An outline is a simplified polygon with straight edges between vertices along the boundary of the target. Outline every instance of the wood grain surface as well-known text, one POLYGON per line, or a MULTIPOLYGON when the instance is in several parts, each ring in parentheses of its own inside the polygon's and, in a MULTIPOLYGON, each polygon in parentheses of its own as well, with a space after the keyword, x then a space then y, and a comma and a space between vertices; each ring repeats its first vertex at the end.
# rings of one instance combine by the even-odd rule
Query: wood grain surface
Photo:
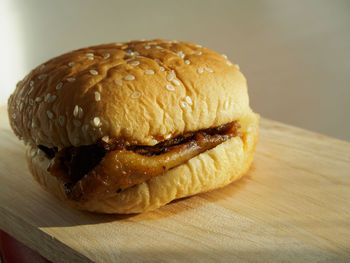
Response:
POLYGON ((173 202, 153 212, 128 216, 122 215, 99 215, 73 210, 44 191, 36 184, 27 170, 24 158, 24 146, 13 134, 9 128, 5 109, 0 110, 0 228, 7 232, 48 259, 54 262, 253 262, 350 262, 350 143, 338 140, 266 119, 261 120, 260 137, 253 165, 248 174, 239 181, 222 189, 173 202))

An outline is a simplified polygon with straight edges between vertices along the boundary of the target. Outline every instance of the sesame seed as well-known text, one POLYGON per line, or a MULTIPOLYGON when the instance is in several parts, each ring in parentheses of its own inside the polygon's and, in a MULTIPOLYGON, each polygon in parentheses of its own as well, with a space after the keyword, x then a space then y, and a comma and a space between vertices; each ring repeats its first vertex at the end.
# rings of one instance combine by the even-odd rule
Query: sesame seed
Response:
POLYGON ((98 117, 94 117, 93 121, 93 125, 96 127, 99 127, 101 124, 100 118, 98 117))
POLYGON ((205 71, 204 70, 203 68, 198 68, 198 73, 201 74, 205 71))
POLYGON ((163 49, 163 47, 159 46, 154 47, 158 49, 163 49))
POLYGON ((134 80, 135 78, 136 77, 132 75, 128 75, 123 78, 126 80, 134 80))
POLYGON ((73 122, 74 126, 78 127, 81 126, 81 122, 78 120, 74 119, 73 122))
POLYGON ((174 84, 177 86, 180 86, 181 84, 179 80, 175 79, 173 79, 172 82, 174 84))
POLYGON ((29 99, 29 103, 32 107, 34 104, 34 100, 33 99, 29 99))
POLYGON ((189 105, 192 105, 192 99, 188 96, 187 95, 185 99, 186 101, 189 105))
POLYGON ((171 70, 171 73, 170 71, 167 77, 168 81, 172 81, 176 76, 176 74, 174 70, 171 70))
POLYGON ((240 69, 240 68, 239 64, 235 64, 235 66, 236 66, 239 71, 240 69))
POLYGON ((109 136, 105 135, 107 136, 104 136, 100 139, 103 141, 107 143, 109 142, 109 136))
POLYGON ((51 103, 56 100, 57 96, 55 95, 53 95, 51 96, 47 99, 48 104, 49 103, 51 103))
POLYGON ((211 73, 214 71, 210 68, 208 67, 207 67, 205 67, 205 70, 211 73))
POLYGON ((60 115, 58 120, 60 125, 63 126, 65 122, 65 117, 61 115, 60 115))
POLYGON ((33 87, 34 85, 34 81, 32 79, 29 83, 30 87, 33 87))
POLYGON ((89 71, 91 75, 98 75, 99 74, 95 69, 94 71, 93 69, 89 71))
POLYGON ((76 117, 78 116, 79 110, 79 106, 77 105, 75 105, 73 112, 73 116, 76 117))
POLYGON ((120 79, 115 79, 115 83, 120 86, 122 86, 122 80, 120 79))
POLYGON ((95 99, 96 101, 100 101, 101 97, 100 93, 97 91, 95 91, 94 95, 95 93, 95 99))
POLYGON ((129 63, 129 64, 133 66, 137 66, 141 63, 138 61, 131 61, 133 62, 129 63))
POLYGON ((182 108, 186 108, 187 107, 187 103, 183 101, 180 101, 180 104, 182 108))
POLYGON ((145 74, 149 75, 153 75, 155 72, 152 70, 147 70, 146 69, 145 74))
POLYGON ((40 97, 36 97, 35 100, 35 102, 39 102, 38 103, 42 101, 42 98, 40 97))
POLYGON ((157 63, 161 63, 161 61, 157 58, 156 58, 153 60, 157 63))
POLYGON ((51 94, 49 93, 45 96, 44 101, 47 102, 48 102, 48 101, 51 96, 51 94))
POLYGON ((167 139, 170 139, 171 138, 171 134, 168 134, 164 136, 166 140, 167 139))
POLYGON ((189 65, 190 64, 190 60, 185 60, 185 64, 189 65))
POLYGON ((88 60, 94 60, 94 57, 88 57, 88 60))
POLYGON ((76 117, 80 118, 78 119, 82 118, 83 114, 83 109, 77 105, 75 105, 73 112, 73 116, 76 117))
POLYGON ((172 72, 168 74, 167 79, 168 81, 172 81, 174 78, 175 76, 172 72))
POLYGON ((177 52, 176 54, 183 59, 185 56, 185 54, 181 51, 177 52))
POLYGON ((69 62, 68 65, 70 67, 72 67, 76 64, 73 62, 69 62))
POLYGON ((139 92, 135 92, 130 96, 135 99, 136 99, 140 97, 141 95, 141 93, 139 92))
POLYGON ((29 96, 32 92, 34 88, 33 86, 29 88, 31 89, 28 91, 28 94, 29 96))
POLYGON ((14 119, 16 119, 16 114, 14 112, 12 115, 13 120, 14 119))
POLYGON ((202 51, 198 51, 194 54, 198 55, 202 55, 202 51))
POLYGON ((108 59, 110 57, 110 53, 106 53, 103 57, 104 59, 108 59))
POLYGON ((86 53, 85 55, 89 57, 93 57, 94 55, 94 53, 86 53))
POLYGON ((166 86, 166 90, 167 89, 170 91, 174 91, 175 89, 171 84, 167 84, 166 86))
POLYGON ((40 74, 38 77, 39 81, 40 80, 44 79, 47 75, 48 74, 40 74))
POLYGON ((233 65, 230 61, 226 61, 226 63, 228 66, 232 66, 233 65))
POLYGON ((56 90, 58 90, 62 88, 63 84, 64 83, 60 82, 56 85, 56 90))
POLYGON ((44 70, 44 69, 46 65, 45 64, 41 65, 40 70, 40 71, 44 70))
POLYGON ((145 48, 146 49, 150 49, 152 47, 150 45, 146 45, 145 48))
POLYGON ((131 56, 136 56, 140 54, 136 51, 128 50, 126 51, 126 55, 131 56))
POLYGON ((160 71, 165 71, 165 68, 161 66, 159 67, 160 71))
POLYGON ((67 81, 71 83, 75 81, 76 79, 74 77, 70 77, 66 79, 68 80, 67 81))
POLYGON ((23 102, 21 102, 19 106, 19 110, 22 111, 23 109, 23 105, 24 107, 23 102))
POLYGON ((54 117, 54 115, 51 111, 47 110, 47 112, 46 112, 49 119, 53 119, 54 117))
POLYGON ((30 153, 31 157, 32 157, 36 156, 38 152, 37 151, 36 149, 31 149, 30 153))
POLYGON ((31 125, 31 129, 32 127, 33 129, 37 127, 36 123, 35 122, 33 118, 31 125))
POLYGON ((223 54, 222 55, 226 60, 228 58, 227 55, 223 54))

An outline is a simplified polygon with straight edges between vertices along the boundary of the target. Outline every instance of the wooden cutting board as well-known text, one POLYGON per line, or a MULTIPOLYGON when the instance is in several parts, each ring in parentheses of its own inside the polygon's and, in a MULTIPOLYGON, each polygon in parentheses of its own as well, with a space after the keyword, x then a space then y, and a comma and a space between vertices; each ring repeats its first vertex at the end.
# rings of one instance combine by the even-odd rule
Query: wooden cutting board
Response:
POLYGON ((239 181, 222 189, 174 202, 153 212, 129 216, 121 215, 99 215, 77 211, 63 204, 41 189, 33 180, 26 167, 24 156, 24 147, 9 129, 6 112, 2 108, 0 116, 0 228, 7 232, 48 259, 57 262, 219 262, 350 262, 350 143, 338 140, 266 119, 261 120, 260 138, 253 165, 248 174, 239 181))

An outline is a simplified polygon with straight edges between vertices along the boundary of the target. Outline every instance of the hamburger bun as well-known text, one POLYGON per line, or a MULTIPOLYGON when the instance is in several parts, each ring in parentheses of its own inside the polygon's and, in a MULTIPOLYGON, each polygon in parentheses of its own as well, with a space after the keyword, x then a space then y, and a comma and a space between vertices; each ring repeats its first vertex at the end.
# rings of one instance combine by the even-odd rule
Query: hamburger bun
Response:
POLYGON ((8 101, 8 110, 11 127, 19 138, 23 139, 27 146, 27 160, 29 168, 34 177, 45 189, 69 204, 79 209, 104 213, 138 213, 155 209, 176 199, 222 187, 240 178, 248 169, 253 159, 253 155, 258 135, 258 124, 259 116, 250 109, 246 80, 238 68, 225 57, 213 51, 191 43, 176 41, 157 40, 107 44, 75 50, 52 59, 34 69, 19 83, 8 101), (67 196, 67 189, 62 180, 48 171, 51 159, 39 145, 58 151, 71 147, 80 147, 84 145, 93 145, 102 138, 122 139, 127 145, 153 146, 173 138, 226 124, 235 121, 240 122, 239 135, 232 137, 219 144, 160 174, 117 193, 110 195, 105 199, 73 200, 67 196))

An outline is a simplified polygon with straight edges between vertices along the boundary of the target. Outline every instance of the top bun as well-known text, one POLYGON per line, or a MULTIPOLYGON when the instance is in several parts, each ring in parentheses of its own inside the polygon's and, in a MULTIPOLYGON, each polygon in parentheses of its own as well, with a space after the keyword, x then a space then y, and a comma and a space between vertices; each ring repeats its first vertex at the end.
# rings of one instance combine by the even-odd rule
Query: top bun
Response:
POLYGON ((20 82, 8 102, 8 109, 11 125, 17 136, 30 143, 60 148, 93 144, 101 137, 106 136, 125 139, 129 144, 154 145, 163 140, 188 132, 217 126, 236 120, 242 119, 251 112, 247 93, 246 80, 237 67, 228 60, 225 55, 220 55, 209 49, 187 42, 158 40, 136 41, 100 45, 81 49, 67 53, 52 59, 34 69, 20 82))

